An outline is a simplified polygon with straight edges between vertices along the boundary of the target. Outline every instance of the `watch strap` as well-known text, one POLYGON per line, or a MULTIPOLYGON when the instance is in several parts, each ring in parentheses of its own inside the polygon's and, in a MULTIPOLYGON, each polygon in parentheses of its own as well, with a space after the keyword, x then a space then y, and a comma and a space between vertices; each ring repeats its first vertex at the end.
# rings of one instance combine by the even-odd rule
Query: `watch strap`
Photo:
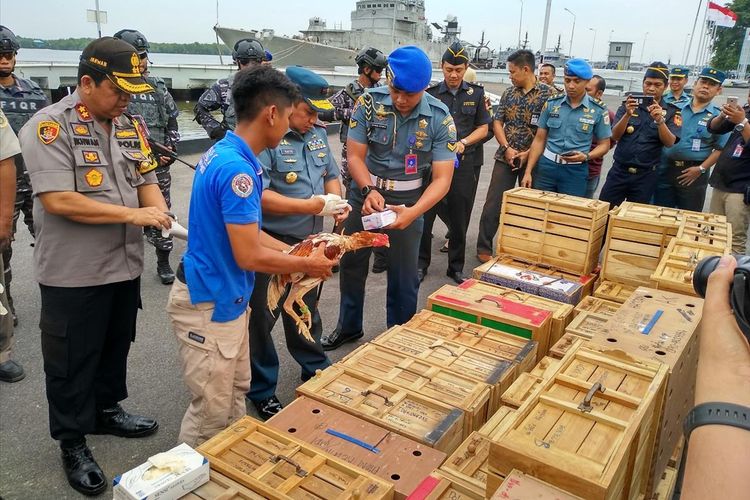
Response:
POLYGON ((705 425, 718 425, 731 426, 750 431, 750 408, 736 404, 721 402, 710 402, 695 406, 688 414, 683 423, 683 430, 686 440, 689 440, 690 435, 695 428, 705 425))

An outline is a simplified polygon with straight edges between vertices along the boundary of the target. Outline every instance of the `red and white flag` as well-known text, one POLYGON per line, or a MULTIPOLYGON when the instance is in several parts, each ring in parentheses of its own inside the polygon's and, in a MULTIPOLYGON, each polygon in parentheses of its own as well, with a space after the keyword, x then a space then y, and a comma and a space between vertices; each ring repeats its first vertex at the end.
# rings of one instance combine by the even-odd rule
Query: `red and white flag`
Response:
POLYGON ((714 2, 709 1, 708 6, 707 21, 714 22, 716 26, 723 27, 734 27, 737 20, 737 16, 734 12, 727 8, 714 2))

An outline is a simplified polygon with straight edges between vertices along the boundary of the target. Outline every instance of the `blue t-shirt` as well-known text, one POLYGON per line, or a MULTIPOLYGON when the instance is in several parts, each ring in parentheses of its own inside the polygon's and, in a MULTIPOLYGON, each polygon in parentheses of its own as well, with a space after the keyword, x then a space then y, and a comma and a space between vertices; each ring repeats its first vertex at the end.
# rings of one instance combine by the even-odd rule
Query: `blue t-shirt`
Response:
POLYGON ((260 231, 261 220, 262 167, 247 144, 232 132, 228 131, 225 136, 205 153, 198 164, 194 178, 190 202, 188 232, 189 236, 187 249, 183 258, 185 274, 192 304, 214 301, 215 307, 211 320, 217 322, 225 322, 235 320, 246 310, 254 284, 254 273, 240 268, 235 261, 225 224, 257 224, 260 231))

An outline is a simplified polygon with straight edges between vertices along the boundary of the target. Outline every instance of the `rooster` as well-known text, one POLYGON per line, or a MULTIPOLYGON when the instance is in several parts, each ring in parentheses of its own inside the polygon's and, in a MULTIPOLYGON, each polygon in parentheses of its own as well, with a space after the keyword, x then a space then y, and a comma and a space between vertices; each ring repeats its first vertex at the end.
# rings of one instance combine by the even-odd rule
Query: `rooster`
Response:
MULTIPOLYGON (((277 274, 272 276, 268 288, 267 303, 270 310, 274 311, 278 308, 281 297, 287 285, 291 283, 291 288, 282 308, 294 319, 300 333, 311 342, 315 342, 310 332, 312 322, 312 313, 303 301, 303 297, 311 290, 322 283, 322 279, 310 277, 301 273, 277 274), (293 307, 295 303, 299 306, 301 316, 297 314, 293 307)), ((362 231, 348 235, 329 233, 323 233, 312 235, 295 245, 288 251, 288 255, 303 256, 309 256, 314 248, 322 244, 326 244, 324 254, 329 259, 340 259, 346 252, 371 247, 389 247, 389 239, 387 234, 362 231)))

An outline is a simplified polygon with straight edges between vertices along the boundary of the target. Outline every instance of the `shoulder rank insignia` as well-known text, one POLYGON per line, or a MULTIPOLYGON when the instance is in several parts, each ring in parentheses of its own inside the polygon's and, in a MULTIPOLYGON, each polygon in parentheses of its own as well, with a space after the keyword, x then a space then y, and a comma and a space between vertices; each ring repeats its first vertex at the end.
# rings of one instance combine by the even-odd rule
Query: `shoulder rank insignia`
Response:
POLYGON ((48 120, 43 121, 39 122, 37 130, 37 134, 40 140, 43 144, 48 145, 52 143, 56 140, 59 135, 60 128, 60 124, 54 121, 48 120))
POLYGON ((87 107, 83 103, 79 103, 75 106, 75 110, 79 118, 79 120, 88 122, 93 120, 93 119, 87 107))

